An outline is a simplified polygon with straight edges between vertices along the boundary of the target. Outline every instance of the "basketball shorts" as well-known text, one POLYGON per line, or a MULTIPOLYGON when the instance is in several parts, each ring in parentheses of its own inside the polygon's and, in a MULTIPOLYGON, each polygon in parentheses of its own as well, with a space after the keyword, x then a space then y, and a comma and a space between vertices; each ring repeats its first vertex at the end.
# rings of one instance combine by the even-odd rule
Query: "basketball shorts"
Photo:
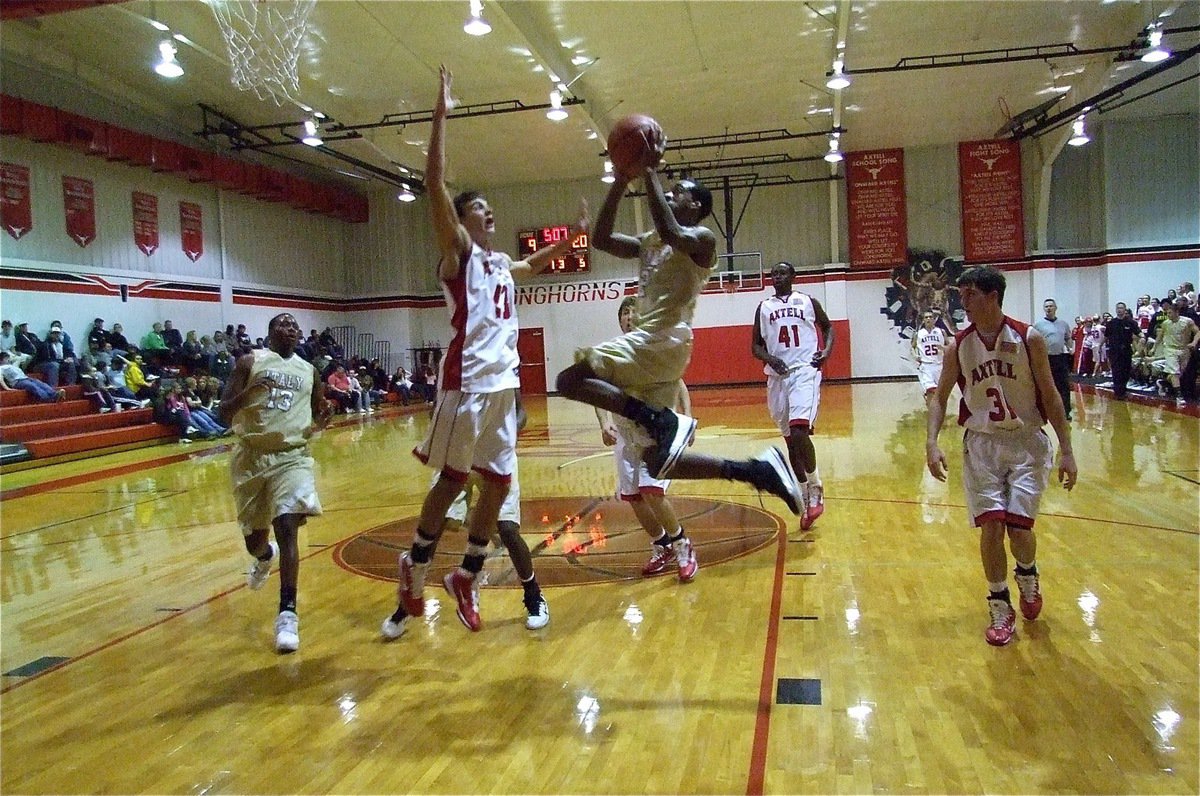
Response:
POLYGON ((1053 460, 1053 446, 1044 431, 1007 434, 966 431, 964 438, 963 482, 969 516, 977 527, 987 521, 1001 519, 1009 527, 1031 529, 1036 518, 1041 497, 1047 486, 1053 460))
POLYGON ((255 530, 270 528, 273 520, 288 513, 309 516, 321 515, 322 509, 316 492, 313 460, 305 447, 279 452, 261 453, 238 443, 231 459, 231 473, 238 520, 244 535, 248 536, 255 530))
POLYGON ((679 324, 669 330, 652 333, 638 329, 589 348, 577 349, 575 356, 575 362, 586 362, 598 377, 621 388, 630 395, 654 406, 673 408, 677 391, 677 383, 689 363, 693 346, 691 328, 685 324, 679 324))
MULTIPOLYGON (((446 512, 446 517, 465 524, 469 509, 474 503, 475 493, 482 477, 476 473, 472 473, 468 478, 463 490, 459 494, 446 512)), ((512 522, 520 525, 521 519, 519 482, 516 469, 513 470, 509 491, 501 507, 498 520, 512 522)), ((440 478, 440 473, 434 473, 431 483, 431 487, 440 478)))
POLYGON ((464 481, 472 470, 479 472, 483 477, 505 482, 509 482, 516 469, 516 392, 513 388, 490 393, 466 393, 455 390, 439 391, 426 439, 412 452, 420 461, 435 470, 464 481))
POLYGON ((821 370, 807 365, 801 365, 784 375, 768 374, 767 385, 768 409, 772 419, 785 437, 789 436, 791 427, 796 426, 811 428, 815 423, 819 402, 819 390, 821 379, 821 370))
POLYGON ((923 393, 928 393, 936 390, 941 373, 942 367, 941 363, 922 363, 917 364, 917 373, 920 385, 923 393))
POLYGON ((613 421, 617 431, 614 455, 617 474, 617 492, 620 499, 627 501, 637 500, 642 493, 664 494, 671 483, 669 479, 656 479, 651 476, 643 460, 644 452, 652 443, 648 436, 638 425, 620 416, 614 416, 613 421))
POLYGON ((1168 376, 1180 376, 1183 368, 1186 367, 1187 358, 1185 350, 1167 347, 1161 348, 1162 358, 1154 361, 1152 366, 1157 370, 1168 376))

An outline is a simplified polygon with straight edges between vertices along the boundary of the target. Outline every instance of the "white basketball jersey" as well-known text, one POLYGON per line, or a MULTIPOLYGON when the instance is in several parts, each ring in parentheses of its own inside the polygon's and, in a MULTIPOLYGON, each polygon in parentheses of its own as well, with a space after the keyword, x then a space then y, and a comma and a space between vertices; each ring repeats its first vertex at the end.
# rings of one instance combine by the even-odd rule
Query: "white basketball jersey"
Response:
POLYGON ((919 364, 942 364, 946 339, 944 331, 936 326, 931 330, 927 330, 922 327, 916 332, 916 352, 919 364))
MULTIPOLYGON (((758 325, 768 353, 782 360, 789 370, 804 365, 810 365, 817 350, 818 339, 815 321, 815 312, 811 297, 801 292, 794 291, 785 297, 772 296, 761 302, 758 308, 758 325)), ((778 375, 772 367, 765 365, 764 371, 769 377, 778 375)))
POLYGON ((441 364, 441 389, 475 393, 489 393, 519 387, 517 343, 518 327, 516 308, 515 286, 510 270, 511 261, 505 253, 487 251, 473 243, 471 250, 455 278, 441 282, 450 315, 453 335, 441 364))
POLYGON ((958 423, 971 430, 987 433, 1031 431, 1041 428, 1046 419, 1042 400, 1033 377, 1027 340, 1029 326, 1004 316, 1001 328, 991 348, 985 343, 974 324, 956 335, 960 373, 958 384, 962 394, 958 423))

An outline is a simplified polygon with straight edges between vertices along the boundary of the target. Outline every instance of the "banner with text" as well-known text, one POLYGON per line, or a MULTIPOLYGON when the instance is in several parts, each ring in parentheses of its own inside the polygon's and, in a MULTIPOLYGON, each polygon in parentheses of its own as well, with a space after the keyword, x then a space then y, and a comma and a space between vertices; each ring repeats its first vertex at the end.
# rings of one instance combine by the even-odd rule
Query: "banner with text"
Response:
POLYGON ((198 260, 203 254, 204 249, 203 242, 202 209, 198 204, 182 201, 179 203, 180 209, 181 243, 184 254, 193 262, 198 260))
POLYGON ((66 232, 81 247, 86 247, 96 238, 96 228, 94 186, 92 180, 67 176, 62 177, 66 232))
POLYGON ((903 149, 850 152, 846 156, 850 267, 855 268, 878 268, 902 265, 906 262, 907 230, 903 149))
POLYGON ((7 163, 0 163, 0 224, 15 239, 19 239, 32 229, 30 179, 29 167, 7 163))
POLYGON ((1024 256, 1024 236, 1020 146, 1016 140, 988 140, 958 143, 961 216, 964 259, 966 263, 1016 259, 1024 256))
POLYGON ((135 246, 147 256, 152 255, 157 249, 159 245, 158 203, 156 195, 133 191, 132 195, 133 227, 135 246))

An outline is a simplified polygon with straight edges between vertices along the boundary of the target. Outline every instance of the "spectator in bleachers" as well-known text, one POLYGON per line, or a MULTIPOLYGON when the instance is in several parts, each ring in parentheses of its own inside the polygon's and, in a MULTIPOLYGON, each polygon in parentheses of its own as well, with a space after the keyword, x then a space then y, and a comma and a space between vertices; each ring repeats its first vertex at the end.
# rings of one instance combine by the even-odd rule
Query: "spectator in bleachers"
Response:
POLYGON ((1135 313, 1135 319, 1142 334, 1146 333, 1150 325, 1150 321, 1153 316, 1155 311, 1151 306, 1151 298, 1147 293, 1138 298, 1135 313))
POLYGON ((112 346, 113 353, 117 356, 124 357, 137 352, 137 348, 131 345, 123 333, 123 326, 119 323, 114 323, 112 330, 108 332, 108 341, 112 346))
POLYGON ((389 382, 389 378, 379 359, 375 358, 370 361, 368 365, 368 371, 371 376, 376 389, 382 390, 386 394, 389 382))
POLYGON ((189 330, 187 335, 181 346, 181 357, 183 365, 187 368, 190 373, 194 373, 206 365, 203 349, 200 341, 197 337, 197 333, 193 330, 189 330))
POLYGON ((326 379, 327 388, 326 396, 336 402, 344 413, 363 412, 362 397, 360 392, 352 391, 349 377, 344 366, 338 364, 335 370, 326 379))
POLYGON ((218 345, 213 338, 206 335, 200 338, 200 345, 203 367, 206 372, 211 373, 218 350, 218 345))
POLYGON ((57 388, 60 384, 68 386, 75 384, 78 379, 78 365, 75 352, 68 342, 64 341, 61 326, 52 326, 48 338, 41 347, 38 357, 35 361, 35 369, 42 373, 50 386, 57 388))
POLYGON ((402 366, 398 366, 390 381, 390 390, 400 395, 403 405, 407 406, 411 400, 412 394, 412 383, 406 370, 402 366))
POLYGON ((326 327, 323 332, 319 335, 319 344, 325 347, 327 350, 332 351, 336 345, 336 341, 333 335, 330 327, 326 327))
POLYGON ((234 359, 228 350, 222 350, 218 349, 210 374, 216 377, 224 384, 229 378, 234 366, 234 359))
POLYGON ((324 346, 318 346, 317 353, 312 362, 317 371, 322 374, 322 377, 327 378, 329 370, 333 363, 333 359, 330 355, 328 349, 324 346))
POLYGON ((430 394, 427 373, 424 365, 418 363, 410 377, 413 394, 426 403, 430 401, 430 394))
POLYGON ((23 390, 35 400, 41 402, 52 402, 65 399, 65 390, 54 388, 44 382, 28 377, 25 372, 12 363, 12 355, 7 351, 0 351, 0 389, 7 390, 23 390))
POLYGON ((169 351, 163 335, 164 327, 161 322, 153 322, 152 330, 143 337, 140 348, 145 362, 158 364, 169 359, 169 351))
POLYGON ((1193 283, 1185 281, 1180 286, 1178 291, 1181 297, 1186 298, 1190 306, 1194 308, 1196 306, 1197 296, 1193 283))
POLYGON ((350 392, 353 396, 357 392, 359 405, 359 414, 373 413, 374 410, 370 403, 368 394, 359 378, 359 373, 355 368, 347 369, 346 375, 349 385, 350 392))
POLYGON ((126 385, 123 369, 125 360, 117 359, 111 367, 109 363, 102 360, 97 363, 95 375, 97 385, 107 390, 117 404, 135 408, 144 405, 148 402, 138 400, 126 385))
POLYGON ((193 422, 192 416, 183 393, 181 382, 176 381, 163 399, 163 410, 167 424, 173 425, 181 430, 180 442, 190 442, 192 437, 204 437, 212 435, 203 433, 193 422))
MULTIPOLYGON (((98 362, 103 358, 107 358, 111 360, 111 355, 106 355, 101 346, 90 334, 88 340, 88 350, 83 353, 79 358, 81 365, 81 376, 84 369, 89 369, 95 370, 98 362)), ((106 342, 101 345, 108 345, 106 342)))
POLYGON ((163 335, 163 339, 168 349, 170 350, 177 360, 182 351, 183 342, 183 338, 179 330, 174 328, 171 320, 164 321, 163 335))
POLYGON ((146 364, 142 355, 137 354, 130 360, 126 360, 124 374, 127 387, 138 399, 154 399, 158 392, 156 384, 157 376, 145 372, 146 364))
POLYGON ((32 357, 19 351, 16 344, 16 334, 10 320, 3 320, 0 324, 0 351, 8 352, 10 356, 10 363, 19 368, 23 368, 25 364, 31 361, 32 357))
MULTIPOLYGON (((73 351, 76 350, 72 338, 63 327, 61 321, 57 320, 52 320, 50 326, 50 331, 58 330, 61 334, 62 341, 65 345, 70 347, 73 351)), ((49 340, 49 334, 47 338, 49 340)))
POLYGON ((192 423, 203 432, 215 436, 225 436, 232 432, 220 422, 215 414, 204 406, 197 392, 198 383, 196 378, 189 377, 182 380, 182 391, 190 413, 192 423))
POLYGON ((109 342, 109 335, 104 329, 104 320, 101 318, 95 318, 92 326, 88 333, 88 338, 89 344, 95 342, 97 350, 103 350, 105 344, 109 342))
POLYGON ((253 348, 257 350, 261 350, 265 348, 264 338, 258 336, 253 344, 253 348))
POLYGON ((363 393, 365 402, 369 412, 373 412, 375 407, 384 401, 386 397, 386 390, 376 388, 376 382, 370 370, 367 366, 360 366, 357 378, 363 393))
POLYGON ((121 411, 122 407, 116 404, 112 396, 106 388, 101 388, 96 377, 96 371, 85 365, 79 379, 83 389, 83 397, 91 401, 100 413, 105 413, 113 411, 121 411))
POLYGON ((235 335, 237 344, 240 350, 247 353, 252 347, 251 339, 247 332, 244 324, 238 324, 235 335))
POLYGON ((197 380, 196 394, 201 406, 211 412, 219 419, 217 412, 220 402, 220 397, 223 386, 219 379, 211 375, 207 377, 202 377, 197 380))

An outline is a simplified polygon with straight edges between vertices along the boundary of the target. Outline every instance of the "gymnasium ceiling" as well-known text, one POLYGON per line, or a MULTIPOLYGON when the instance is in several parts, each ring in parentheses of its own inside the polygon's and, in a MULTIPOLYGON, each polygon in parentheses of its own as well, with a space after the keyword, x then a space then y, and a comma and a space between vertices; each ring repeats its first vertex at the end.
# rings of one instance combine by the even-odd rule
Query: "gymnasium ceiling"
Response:
MULTIPOLYGON (((131 0, 42 15, 51 0, 6 2, 0 49, 0 88, 23 98, 73 109, 62 88, 103 99, 127 128, 152 125, 203 147, 201 102, 244 127, 287 122, 299 137, 304 103, 351 127, 379 122, 390 114, 426 115, 433 105, 439 63, 454 71, 453 93, 461 106, 548 103, 552 72, 584 104, 569 106, 566 121, 551 122, 541 109, 450 120, 448 131, 451 182, 482 187, 601 176, 604 133, 617 118, 636 111, 658 118, 672 141, 770 138, 770 131, 823 134, 840 125, 842 150, 935 145, 990 137, 1037 122, 1020 114, 1058 97, 1040 116, 1052 119, 1095 95, 1155 68, 1139 60, 1147 24, 1162 21, 1166 45, 1178 55, 1200 44, 1200 4, 1191 0, 972 0, 814 0, 810 2, 660 2, 484 0, 483 13, 493 30, 479 39, 463 32, 469 0, 318 0, 299 49, 299 91, 279 104, 233 88, 226 49, 213 12, 202 0, 131 0), (149 25, 153 18, 192 42, 177 45, 185 75, 171 82, 151 71, 163 33, 149 25), (824 87, 840 39, 852 85, 839 93, 824 87), (927 69, 859 72, 893 67, 905 63, 997 60, 1002 62, 927 69)), ((361 138, 325 143, 362 166, 298 144, 271 148, 253 157, 282 169, 297 169, 364 190, 395 190, 401 167, 421 172, 429 123, 360 128, 361 138)), ((667 164, 746 158, 782 159, 778 165, 731 162, 715 173, 827 178, 832 167, 817 158, 828 149, 825 134, 774 141, 669 150, 667 164)), ((1200 112, 1199 58, 1192 57, 1101 102, 1089 121, 1200 112)), ((1060 145, 1074 114, 1068 114, 1044 139, 1060 145)), ((232 138, 214 134, 208 146, 227 151, 232 138)))

